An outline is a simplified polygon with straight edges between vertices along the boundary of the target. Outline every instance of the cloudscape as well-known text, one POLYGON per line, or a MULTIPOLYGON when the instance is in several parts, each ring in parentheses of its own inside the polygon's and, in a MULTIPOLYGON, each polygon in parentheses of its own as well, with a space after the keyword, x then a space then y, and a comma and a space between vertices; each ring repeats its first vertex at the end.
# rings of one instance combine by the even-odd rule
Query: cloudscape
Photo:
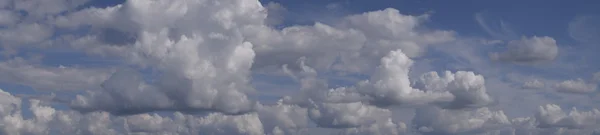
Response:
POLYGON ((0 135, 600 135, 600 61, 600 13, 599 2, 580 0, 571 1, 549 0, 516 1, 468 0, 445 1, 423 0, 277 0, 0 0, 0 135))

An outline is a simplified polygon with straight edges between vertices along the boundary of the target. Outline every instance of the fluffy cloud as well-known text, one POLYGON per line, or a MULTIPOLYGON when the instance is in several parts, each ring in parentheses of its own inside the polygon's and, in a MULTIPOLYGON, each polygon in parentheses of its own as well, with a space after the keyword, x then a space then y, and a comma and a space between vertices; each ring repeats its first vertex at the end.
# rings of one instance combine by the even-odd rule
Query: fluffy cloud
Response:
MULTIPOLYGON (((422 25, 430 18, 428 14, 416 16, 400 14, 396 9, 387 9, 346 16, 335 22, 327 24, 318 22, 313 25, 293 26, 280 29, 271 27, 280 23, 284 7, 273 3, 263 7, 258 0, 130 0, 118 5, 102 8, 79 7, 87 1, 61 0, 57 1, 0 1, 0 38, 5 56, 10 58, 0 64, 0 81, 25 85, 38 89, 67 90, 87 89, 69 103, 70 110, 62 110, 37 100, 30 100, 29 109, 20 106, 27 101, 0 90, 0 134, 90 134, 109 135, 132 134, 228 134, 261 135, 306 134, 307 129, 322 129, 335 128, 343 134, 405 134, 413 130, 425 134, 502 134, 506 132, 521 133, 545 133, 555 129, 565 133, 578 133, 574 127, 583 128, 586 133, 595 127, 597 111, 561 114, 562 110, 549 107, 543 108, 535 118, 510 120, 500 111, 492 111, 485 107, 494 101, 488 94, 484 77, 474 72, 464 71, 428 72, 417 78, 409 78, 415 58, 422 56, 429 46, 449 42, 457 38, 453 31, 429 29, 422 25), (116 59, 123 68, 113 73, 110 69, 54 67, 22 60, 15 49, 35 46, 85 53, 97 59, 109 58, 116 59), (270 68, 281 69, 301 85, 299 94, 285 96, 275 105, 267 105, 255 101, 254 89, 251 82, 253 71, 270 68), (325 71, 352 72, 369 75, 368 79, 347 87, 332 87, 319 75, 325 71), (417 115, 409 125, 395 119, 389 107, 414 107, 419 106, 417 115), (519 124, 528 127, 520 129, 519 124)), ((510 42, 507 51, 493 54, 493 59, 521 63, 532 63, 553 60, 559 52, 555 40, 548 37, 534 37, 510 42)), ((571 82, 563 89, 578 89, 577 82, 571 82)), ((531 86, 539 86, 534 81, 531 86)))
POLYGON ((493 99, 488 95, 486 90, 484 77, 482 75, 478 75, 472 72, 460 71, 453 73, 446 71, 443 77, 441 77, 435 72, 430 72, 425 74, 421 76, 419 81, 416 84, 416 86, 421 87, 426 91, 431 91, 438 92, 447 91, 451 93, 454 97, 453 101, 449 103, 445 103, 444 107, 451 108, 481 107, 489 104, 493 102, 493 99))
POLYGON ((307 128, 309 125, 309 120, 306 108, 302 108, 298 106, 294 105, 284 105, 281 100, 277 105, 272 106, 260 105, 257 107, 257 111, 264 127, 264 131, 267 133, 271 133, 274 135, 278 135, 297 134, 301 130, 307 128))
POLYGON ((246 94, 254 89, 248 86, 250 70, 255 54, 252 43, 244 41, 244 37, 242 37, 241 28, 257 25, 262 25, 266 16, 263 12, 263 8, 258 1, 242 0, 221 1, 216 3, 197 1, 146 1, 132 0, 119 7, 115 14, 129 15, 129 21, 119 22, 138 26, 138 38, 134 44, 127 46, 130 51, 125 57, 129 63, 156 70, 162 75, 152 84, 147 84, 139 77, 132 77, 122 72, 115 73, 103 86, 103 91, 93 91, 88 95, 80 96, 72 103, 77 109, 88 111, 100 110, 123 114, 146 112, 156 110, 177 110, 200 111, 206 110, 223 112, 231 114, 250 112, 254 104, 246 94), (156 99, 143 100, 149 96, 156 99), (167 17, 168 19, 155 16, 167 17), (160 9, 165 11, 154 11, 160 9))
POLYGON ((536 114, 536 118, 539 122, 539 127, 544 128, 561 127, 573 129, 597 128, 600 128, 600 125, 597 123, 600 123, 600 112, 596 109, 587 112, 585 111, 579 111, 575 108, 570 112, 568 114, 561 109, 558 105, 549 104, 545 106, 541 106, 536 114))
POLYGON ((370 125, 375 123, 378 121, 383 121, 391 116, 391 112, 387 109, 383 109, 372 106, 359 102, 353 103, 318 103, 313 106, 315 107, 310 107, 308 111, 308 115, 314 122, 320 126, 324 127, 341 128, 345 128, 356 127, 364 125, 370 125))
POLYGON ((1 100, 0 101, 0 133, 9 135, 30 134, 34 135, 55 134, 96 135, 107 135, 142 134, 165 134, 169 135, 182 134, 195 134, 202 133, 215 134, 244 135, 263 135, 263 127, 261 122, 257 113, 253 113, 233 116, 216 113, 211 113, 205 116, 183 114, 179 112, 172 113, 171 117, 154 114, 143 114, 127 116, 115 116, 105 112, 95 112, 84 114, 75 111, 67 110, 59 110, 45 105, 41 102, 37 100, 30 100, 30 110, 33 116, 29 118, 24 116, 20 108, 21 100, 3 91, 0 91, 1 100))
POLYGON ((544 36, 545 37, 540 37, 534 36, 530 38, 522 37, 522 40, 514 40, 509 42, 507 46, 507 50, 505 52, 501 52, 491 53, 490 56, 492 60, 496 60, 516 63, 520 63, 531 64, 543 62, 550 61, 554 60, 558 54, 559 49, 556 42, 553 38, 544 36))
POLYGON ((597 84, 593 83, 589 83, 585 81, 582 79, 578 79, 574 80, 567 80, 556 84, 555 87, 559 92, 570 93, 583 94, 595 92, 597 88, 597 84))
POLYGON ((454 40, 454 33, 450 31, 426 31, 418 30, 423 22, 427 20, 428 15, 416 16, 412 16, 400 14, 398 10, 392 8, 344 17, 339 23, 331 24, 316 23, 311 26, 297 26, 287 27, 280 31, 262 27, 256 27, 247 29, 249 40, 256 45, 255 49, 257 53, 256 64, 252 67, 259 68, 271 65, 276 65, 293 64, 299 57, 305 57, 308 65, 317 69, 329 69, 358 72, 367 71, 373 67, 371 65, 377 64, 377 60, 386 55, 389 50, 401 49, 411 57, 416 57, 421 55, 426 50, 427 46, 438 44, 454 40))
POLYGON ((407 105, 413 105, 435 103, 446 107, 455 108, 459 108, 483 106, 492 102, 492 100, 486 92, 485 83, 483 76, 477 75, 472 72, 459 71, 454 74, 448 71, 443 78, 438 76, 437 72, 432 72, 422 75, 419 81, 414 85, 419 88, 413 88, 408 76, 408 73, 413 62, 405 55, 400 50, 390 52, 386 57, 381 59, 381 64, 372 76, 370 80, 359 82, 359 93, 369 95, 374 99, 376 103, 386 104, 407 105))
POLYGON ((401 50, 395 50, 397 51, 392 51, 385 57, 381 59, 381 64, 370 80, 359 82, 359 92, 373 97, 376 102, 384 104, 424 104, 434 102, 447 101, 452 100, 452 95, 448 92, 428 92, 412 88, 409 80, 408 73, 413 63, 413 61, 406 56, 401 50))

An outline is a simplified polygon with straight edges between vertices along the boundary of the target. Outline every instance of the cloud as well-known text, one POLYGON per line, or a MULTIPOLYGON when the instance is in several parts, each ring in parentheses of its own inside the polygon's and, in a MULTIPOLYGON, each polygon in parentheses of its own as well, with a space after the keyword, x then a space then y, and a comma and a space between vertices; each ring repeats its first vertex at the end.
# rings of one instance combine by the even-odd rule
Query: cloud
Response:
POLYGON ((263 127, 257 113, 248 114, 233 116, 216 113, 211 113, 205 116, 198 116, 185 114, 178 112, 173 113, 171 117, 154 114, 144 114, 125 116, 115 116, 105 112, 95 112, 84 114, 70 110, 59 110, 50 106, 46 106, 43 102, 36 100, 29 100, 32 117, 25 117, 20 107, 23 102, 18 98, 11 95, 3 91, 0 91, 1 100, 0 101, 0 133, 9 135, 22 134, 31 134, 35 135, 50 134, 98 135, 146 134, 193 134, 206 133, 210 134, 249 135, 263 135, 263 127))
POLYGON ((427 19, 428 15, 417 16, 401 15, 397 9, 390 9, 368 12, 363 14, 351 15, 342 18, 338 23, 326 24, 318 22, 311 26, 293 26, 284 28, 280 31, 262 27, 252 27, 248 32, 249 41, 256 44, 255 49, 257 54, 256 61, 252 68, 260 68, 272 65, 278 67, 285 64, 293 64, 299 57, 306 57, 306 64, 317 69, 359 72, 372 70, 370 65, 377 64, 376 61, 385 55, 390 50, 402 49, 409 57, 417 57, 423 54, 428 46, 442 43, 454 40, 454 33, 450 31, 435 30, 427 31, 420 30, 421 26, 427 19))
POLYGON ((273 2, 270 2, 266 4, 265 7, 267 9, 268 13, 266 20, 266 24, 269 25, 274 26, 281 25, 285 20, 285 16, 287 13, 288 12, 286 8, 281 5, 281 4, 273 2))
POLYGON ((1 62, 0 63, 0 82, 16 84, 28 86, 38 90, 86 90, 96 88, 105 80, 108 78, 112 71, 111 69, 99 68, 89 68, 67 67, 63 66, 55 67, 50 67, 38 64, 33 60, 29 60, 18 57, 1 62))
POLYGON ((582 79, 577 79, 575 80, 567 80, 556 84, 555 87, 559 92, 569 93, 584 94, 596 92, 597 84, 587 82, 582 79))
POLYGON ((0 111, 0 115, 3 116, 7 115, 13 112, 18 112, 20 108, 21 104, 21 99, 16 97, 15 97, 9 93, 4 91, 1 88, 0 91, 0 111))
POLYGON ((496 39, 505 40, 510 40, 518 38, 517 34, 516 34, 508 24, 501 20, 500 19, 499 24, 494 24, 488 21, 495 21, 490 19, 491 15, 489 15, 489 12, 479 12, 474 15, 475 20, 478 24, 485 32, 491 36, 496 39), (500 28, 495 28, 498 27, 500 28))
POLYGON ((347 129, 341 134, 352 135, 362 135, 366 134, 373 135, 394 135, 405 134, 407 131, 408 126, 404 123, 395 123, 390 119, 386 120, 388 121, 382 121, 378 123, 367 126, 365 126, 354 128, 347 129))
POLYGON ((470 110, 446 110, 438 108, 428 108, 418 109, 416 115, 413 120, 413 124, 418 130, 420 132, 424 134, 466 134, 483 133, 487 132, 491 130, 496 130, 511 124, 506 115, 501 111, 491 111, 487 108, 483 107, 472 111, 470 110))
POLYGON ((321 127, 338 128, 348 128, 357 127, 365 125, 369 125, 373 124, 378 121, 382 121, 391 116, 391 112, 387 109, 383 109, 372 106, 359 102, 353 103, 318 103, 313 106, 309 108, 308 113, 309 118, 313 120, 317 124, 321 127))
MULTIPOLYGON (((76 94, 65 109, 55 100, 26 100, 0 90, 0 134, 99 134, 103 135, 138 134, 200 134, 257 135, 304 134, 325 130, 342 134, 409 134, 416 132, 427 134, 502 134, 507 132, 544 133, 559 130, 563 133, 587 132, 596 126, 585 120, 595 117, 594 113, 577 111, 571 116, 546 113, 527 119, 509 120, 503 111, 492 105, 495 101, 487 90, 498 92, 479 71, 456 71, 428 72, 420 76, 411 76, 418 68, 413 60, 421 60, 430 47, 450 42, 463 43, 454 31, 432 29, 425 26, 430 15, 405 15, 391 8, 345 16, 335 21, 276 28, 272 25, 282 24, 283 6, 272 3, 263 7, 258 0, 212 0, 204 1, 182 0, 129 0, 124 3, 104 8, 83 7, 84 1, 69 0, 46 3, 35 1, 9 1, 10 5, 0 12, 0 37, 7 59, 0 63, 0 82, 25 85, 39 89, 64 90, 85 90, 67 93, 76 94), (66 50, 85 54, 98 59, 113 59, 119 61, 117 72, 101 67, 52 67, 45 64, 20 58, 21 48, 66 50), (282 97, 274 106, 259 102, 252 84, 257 71, 286 74, 300 86, 298 93, 282 97), (360 74, 363 80, 347 86, 330 85, 327 76, 338 72, 360 74), (396 119, 392 108, 418 109, 415 117, 409 122, 396 119), (558 116, 569 124, 579 128, 569 128, 562 122, 552 122, 558 116), (545 129, 537 125, 541 121, 550 127, 545 129), (27 12, 19 17, 18 12, 27 12)), ((520 63, 534 63, 553 60, 559 51, 553 37, 534 37, 508 42, 508 51, 496 53, 497 60, 520 63)), ((477 40, 477 44, 498 44, 504 41, 477 40)), ((476 58, 467 60, 469 64, 483 64, 482 60, 476 58)), ((449 51, 464 52, 462 47, 448 46, 449 51)), ((501 23, 501 29, 508 29, 507 25, 501 23)), ((534 81, 531 87, 540 87, 534 81)), ((477 68, 485 71, 487 66, 477 68)))
POLYGON ((257 112, 262 123, 264 127, 264 131, 267 133, 273 133, 273 135, 279 135, 296 134, 309 126, 309 120, 306 107, 304 108, 294 105, 289 105, 283 104, 281 100, 277 105, 270 106, 266 105, 259 105, 257 108, 257 112))
POLYGON ((598 25, 600 22, 600 18, 596 16, 576 16, 570 23, 569 21, 568 30, 569 34, 572 38, 581 43, 588 45, 598 45, 600 42, 596 37, 600 36, 600 25, 598 25))
POLYGON ((544 83, 540 81, 537 79, 532 79, 534 80, 527 81, 524 83, 523 84, 522 88, 527 89, 540 89, 545 87, 544 83))
POLYGON ((544 36, 545 37, 540 37, 534 36, 530 38, 522 37, 522 40, 513 40, 508 43, 506 52, 496 52, 490 54, 490 58, 493 60, 509 62, 516 63, 529 64, 533 64, 550 61, 554 60, 558 55, 559 49, 556 42, 553 38, 544 36))
POLYGON ((261 11, 265 10, 258 1, 221 1, 222 4, 214 3, 175 1, 139 1, 135 0, 124 3, 117 12, 124 12, 116 14, 130 15, 129 20, 121 23, 131 23, 139 26, 139 33, 137 41, 133 44, 125 47, 130 51, 124 59, 131 64, 154 69, 161 75, 156 82, 146 83, 133 73, 134 77, 120 74, 130 74, 125 72, 118 72, 105 82, 102 91, 93 91, 89 94, 78 96, 73 105, 76 109, 84 111, 109 111, 116 114, 131 114, 162 110, 216 111, 232 114, 251 112, 254 103, 246 94, 253 90, 249 85, 250 70, 255 54, 252 43, 244 41, 240 30, 245 27, 250 27, 254 25, 262 25, 266 15, 261 11), (142 100, 149 96, 156 98, 151 100, 142 100), (151 9, 160 9, 165 11, 156 11, 151 9), (198 7, 211 7, 209 8, 196 8, 198 7))
POLYGON ((589 111, 579 111, 575 108, 570 112, 568 114, 562 110, 560 106, 551 104, 545 106, 541 106, 535 116, 540 123, 539 127, 543 128, 562 127, 572 129, 577 129, 596 128, 600 127, 599 122, 600 124, 600 112, 596 109, 589 111))
POLYGON ((600 72, 595 72, 597 73, 594 73, 592 78, 592 82, 600 83, 600 72))
POLYGON ((447 91, 451 93, 454 97, 452 101, 448 103, 444 103, 443 106, 449 108, 458 108, 479 107, 487 105, 493 102, 493 99, 488 95, 486 90, 485 81, 482 75, 478 75, 472 72, 460 71, 453 73, 446 71, 443 77, 438 76, 437 72, 430 72, 425 74, 421 76, 419 82, 418 80, 416 86, 421 87, 426 91, 431 91, 438 92, 447 91))

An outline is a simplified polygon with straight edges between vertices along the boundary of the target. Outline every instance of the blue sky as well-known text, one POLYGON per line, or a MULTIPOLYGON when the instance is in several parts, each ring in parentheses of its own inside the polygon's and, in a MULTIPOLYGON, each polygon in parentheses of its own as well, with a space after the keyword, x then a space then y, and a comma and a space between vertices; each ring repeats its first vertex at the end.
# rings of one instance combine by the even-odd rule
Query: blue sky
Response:
MULTIPOLYGON (((581 129, 572 129, 567 121, 574 115, 568 113, 573 106, 586 112, 599 107, 600 58, 600 1, 588 0, 400 0, 260 0, 262 7, 252 7, 252 0, 227 0, 222 4, 216 0, 201 4, 182 0, 129 1, 121 0, 93 0, 75 7, 61 6, 53 7, 49 3, 31 2, 33 6, 0 6, 0 55, 0 92, 5 91, 19 98, 38 100, 56 110, 75 113, 87 118, 87 112, 112 112, 110 121, 129 117, 118 112, 146 114, 161 112, 161 117, 172 119, 175 115, 162 115, 174 112, 183 112, 193 118, 203 119, 206 113, 216 114, 220 118, 255 120, 265 126, 261 133, 270 134, 275 122, 285 134, 295 131, 278 117, 271 121, 264 113, 288 117, 295 116, 309 120, 305 131, 299 132, 322 134, 334 132, 355 130, 365 134, 375 134, 364 130, 369 126, 378 126, 389 117, 395 125, 407 124, 406 134, 460 134, 499 131, 518 128, 516 123, 459 127, 465 131, 453 131, 442 125, 450 123, 463 123, 467 119, 480 119, 484 121, 497 121, 495 115, 507 116, 508 121, 531 116, 533 122, 544 123, 547 127, 539 126, 527 127, 531 133, 541 134, 565 128, 565 134, 600 132, 600 114, 594 114, 584 118, 597 120, 580 122, 581 129), (300 115, 276 110, 287 107, 305 111, 300 115), (268 25, 271 15, 280 15, 281 23, 268 25), (457 116, 450 120, 441 118, 437 121, 425 118, 443 115, 457 116), (350 119, 337 126, 330 118, 350 119), (545 111, 561 111, 555 116, 541 116, 545 111), (436 71, 441 76, 428 78, 424 74, 436 71), (352 114, 358 107, 369 113, 352 114), (410 115, 423 110, 430 112, 423 115, 410 115), (399 18, 400 23, 380 21, 399 18), (249 5, 226 5, 242 1, 249 5), (51 33, 47 38, 40 34, 47 30, 51 33), (554 123, 543 120, 559 117, 554 123), (320 111, 318 116, 306 110, 320 111), (475 112, 491 116, 481 118, 475 112), (426 20, 420 20, 423 15, 430 15, 426 20), (423 91, 431 93, 421 95, 415 94, 423 91), (384 119, 370 113, 379 113, 384 119), (452 71, 444 77, 444 71, 452 71), (430 84, 421 87, 418 83, 430 84), (262 12, 263 7, 270 11, 262 12)), ((22 101, 24 120, 38 120, 30 109, 38 106, 22 101)), ((217 123, 227 128, 241 123, 217 123)), ((0 99, 0 105, 10 103, 0 99)), ((0 129, 0 134, 10 132, 0 129)), ((0 107, 0 119, 4 115, 0 107)))

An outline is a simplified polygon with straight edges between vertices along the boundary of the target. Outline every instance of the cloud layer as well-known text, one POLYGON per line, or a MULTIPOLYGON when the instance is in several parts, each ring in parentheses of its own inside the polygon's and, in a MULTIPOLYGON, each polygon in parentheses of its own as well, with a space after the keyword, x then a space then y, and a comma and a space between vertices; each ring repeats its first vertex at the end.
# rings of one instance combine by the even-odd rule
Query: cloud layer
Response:
MULTIPOLYGON (((71 92, 72 96, 58 97, 18 96, 0 89, 0 134, 14 135, 29 134, 121 135, 130 134, 153 135, 200 134, 223 135, 279 135, 326 134, 322 130, 336 134, 362 135, 439 134, 485 134, 508 135, 553 134, 590 134, 600 132, 600 112, 596 109, 563 111, 559 105, 551 104, 542 106, 529 116, 513 118, 495 104, 501 102, 491 93, 504 91, 489 82, 490 78, 478 71, 448 69, 415 73, 430 56, 430 47, 463 42, 462 37, 453 31, 425 27, 431 14, 415 15, 401 14, 399 10, 390 8, 345 16, 331 23, 316 22, 310 25, 281 26, 286 8, 276 3, 263 4, 256 0, 129 0, 121 4, 105 7, 84 7, 86 0, 36 1, 0 0, 0 39, 3 57, 0 67, 0 82, 27 86, 43 92, 71 92), (252 85, 253 80, 264 79, 256 76, 258 72, 270 75, 280 75, 298 84, 299 90, 283 96, 271 104, 261 101, 261 90, 252 85), (22 54, 37 49, 58 50, 117 62, 101 66, 60 65, 55 67, 45 63, 45 58, 22 54), (330 74, 355 74, 367 76, 343 86, 331 84, 330 74), (398 108, 417 112, 410 119, 400 120, 395 114, 398 108)), ((559 49, 555 38, 533 36, 507 42, 506 51, 491 53, 491 59, 505 62, 532 64, 553 61, 558 57, 559 49)), ((589 94, 595 92, 600 75, 595 74, 591 81, 569 80, 558 83, 554 87, 560 92, 589 94)), ((525 89, 542 89, 545 83, 535 80, 523 83, 525 89)))

